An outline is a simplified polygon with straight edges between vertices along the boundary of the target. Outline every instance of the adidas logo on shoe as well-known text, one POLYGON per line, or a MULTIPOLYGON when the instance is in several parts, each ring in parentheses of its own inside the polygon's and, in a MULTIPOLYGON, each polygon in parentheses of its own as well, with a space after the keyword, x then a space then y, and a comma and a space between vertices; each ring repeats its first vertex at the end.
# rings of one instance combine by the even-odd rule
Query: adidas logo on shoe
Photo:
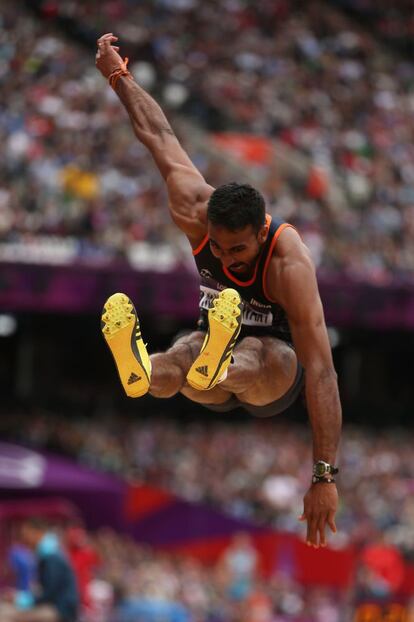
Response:
POLYGON ((197 368, 196 367, 196 371, 200 374, 206 377, 208 376, 208 366, 202 366, 197 368))
POLYGON ((141 378, 141 377, 132 372, 127 382, 128 384, 129 385, 130 385, 142 379, 141 378))

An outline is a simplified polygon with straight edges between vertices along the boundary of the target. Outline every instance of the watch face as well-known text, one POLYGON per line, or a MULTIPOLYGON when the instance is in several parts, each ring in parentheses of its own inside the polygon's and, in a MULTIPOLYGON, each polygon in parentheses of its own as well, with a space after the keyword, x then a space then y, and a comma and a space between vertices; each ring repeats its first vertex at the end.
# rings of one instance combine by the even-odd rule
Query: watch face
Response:
POLYGON ((326 467, 325 463, 321 462, 317 462, 314 466, 314 472, 316 476, 321 477, 324 475, 328 472, 326 467))

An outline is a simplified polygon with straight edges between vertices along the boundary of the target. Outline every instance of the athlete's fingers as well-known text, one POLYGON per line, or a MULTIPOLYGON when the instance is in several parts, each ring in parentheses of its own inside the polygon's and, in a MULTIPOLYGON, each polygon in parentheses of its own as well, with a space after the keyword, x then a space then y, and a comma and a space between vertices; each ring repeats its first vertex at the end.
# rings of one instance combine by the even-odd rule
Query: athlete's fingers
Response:
POLYGON ((106 38, 114 36, 113 33, 106 33, 97 39, 97 44, 103 43, 106 38))
POLYGON ((299 521, 302 522, 307 522, 307 529, 306 542, 309 546, 310 544, 310 528, 309 519, 305 511, 305 509, 300 516, 298 518, 299 521))
POLYGON ((103 43, 98 45, 98 51, 100 51, 102 55, 106 55, 109 51, 109 50, 113 50, 117 52, 118 52, 120 48, 117 46, 111 45, 110 43, 106 44, 107 43, 103 43))
POLYGON ((98 40, 97 44, 99 48, 105 48, 109 47, 112 43, 118 40, 118 37, 117 37, 113 35, 110 35, 102 37, 98 40))
POLYGON ((323 516, 319 518, 318 526, 319 540, 319 544, 322 548, 327 546, 325 529, 326 529, 326 525, 327 517, 323 516))
POLYGON ((302 522, 307 521, 307 527, 306 544, 311 547, 310 525, 308 518, 305 513, 304 511, 298 518, 299 521, 302 522))
POLYGON ((313 515, 311 515, 308 519, 307 540, 307 544, 311 546, 313 546, 317 545, 317 528, 318 524, 317 519, 318 518, 313 515))
POLYGON ((334 511, 330 511, 328 514, 327 522, 332 532, 335 533, 337 532, 337 529, 335 521, 335 513, 334 511))
MULTIPOLYGON (((102 50, 102 48, 98 48, 98 49, 95 56, 96 60, 100 59, 106 51, 106 49, 102 50), (104 53, 101 53, 102 52, 104 53)), ((118 53, 120 49, 119 47, 115 46, 111 46, 111 50, 112 49, 118 53)))

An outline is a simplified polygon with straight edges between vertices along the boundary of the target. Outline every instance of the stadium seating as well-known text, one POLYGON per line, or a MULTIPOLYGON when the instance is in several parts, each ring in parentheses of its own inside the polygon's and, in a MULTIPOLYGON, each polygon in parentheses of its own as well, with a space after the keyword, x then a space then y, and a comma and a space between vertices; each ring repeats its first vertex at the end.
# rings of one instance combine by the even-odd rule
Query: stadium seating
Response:
MULTIPOLYGON (((211 428, 204 421, 179 428, 175 422, 157 418, 150 421, 111 419, 107 425, 100 420, 60 417, 56 415, 34 414, 29 418, 24 414, 4 412, 0 421, 0 434, 14 440, 23 440, 31 446, 45 449, 51 447, 94 468, 163 488, 191 501, 208 501, 234 517, 249 519, 288 532, 303 533, 303 525, 297 521, 304 491, 308 488, 312 461, 310 431, 299 425, 278 424, 272 420, 235 426, 223 422, 211 428)), ((348 477, 341 479, 341 504, 337 521, 340 532, 335 539, 343 545, 358 545, 381 533, 400 548, 408 559, 414 559, 414 536, 410 520, 413 504, 410 492, 414 469, 414 459, 411 449, 413 441, 411 432, 406 430, 383 431, 347 427, 344 433, 338 461, 348 477)))
MULTIPOLYGON (((214 8, 197 2, 160 2, 154 13, 151 2, 129 3, 118 1, 102 4, 77 2, 39 3, 40 13, 21 13, 10 0, 5 3, 2 30, 6 52, 2 72, 3 85, 1 123, 5 151, 0 193, 0 260, 6 244, 56 236, 69 238, 77 256, 92 261, 106 261, 124 256, 131 245, 145 239, 155 244, 165 239, 178 245, 176 233, 167 213, 165 192, 151 159, 134 139, 116 98, 94 69, 91 36, 109 28, 116 30, 126 51, 132 52, 131 68, 175 118, 177 113, 188 115, 208 131, 236 130, 264 135, 305 156, 309 164, 309 181, 295 187, 289 178, 261 171, 261 185, 271 210, 299 226, 319 265, 377 282, 410 275, 414 270, 412 168, 412 108, 410 91, 414 66, 379 44, 360 26, 326 4, 313 3, 307 10, 301 2, 229 3, 223 11, 219 29, 214 27, 214 8), (64 38, 58 24, 69 19, 78 25, 76 32, 88 35, 89 50, 64 38), (348 201, 341 209, 327 200, 326 187, 332 182, 340 185, 348 201), (321 171, 325 181, 315 178, 315 171, 321 171), (24 33, 25 45, 17 45, 24 33), (223 29, 233 35, 223 37, 223 29)), ((183 137, 184 144, 209 181, 215 185, 225 182, 228 171, 193 146, 190 134, 183 137)))

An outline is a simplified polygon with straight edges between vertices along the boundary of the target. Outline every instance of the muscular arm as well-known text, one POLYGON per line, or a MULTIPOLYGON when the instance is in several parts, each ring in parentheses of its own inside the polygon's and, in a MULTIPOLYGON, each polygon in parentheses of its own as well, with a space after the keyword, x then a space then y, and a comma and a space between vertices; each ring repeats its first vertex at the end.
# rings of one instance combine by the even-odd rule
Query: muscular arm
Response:
POLYGON ((314 266, 307 251, 294 229, 286 229, 280 237, 277 247, 278 255, 270 270, 274 270, 273 279, 270 271, 268 282, 270 295, 273 295, 286 311, 297 356, 305 370, 305 382, 306 400, 313 432, 313 460, 323 460, 334 465, 341 429, 341 409, 336 376, 321 302, 318 290, 314 266))
POLYGON ((182 148, 161 108, 153 98, 134 81, 122 75, 116 83, 115 91, 129 115, 134 132, 139 141, 147 147, 153 156, 162 176, 166 181, 174 169, 181 167, 185 169, 197 179, 202 182, 203 178, 193 165, 189 157, 182 148))
POLYGON ((341 431, 341 411, 336 374, 333 364, 330 346, 326 329, 321 301, 318 292, 314 270, 309 260, 305 259, 285 268, 284 281, 286 285, 286 307, 294 343, 298 358, 305 370, 305 381, 306 401, 313 434, 313 461, 322 460, 334 465, 341 431))
MULTIPOLYGON (((197 170, 180 144, 160 106, 150 95, 128 76, 121 75, 116 82, 115 91, 123 104, 130 118, 135 135, 150 151, 160 172, 167 184, 171 214, 178 227, 196 244, 205 234, 205 223, 203 218, 202 209, 214 189, 205 182, 201 173, 197 170)), ((123 62, 116 48, 111 44, 118 39, 111 34, 99 38, 96 60, 97 67, 107 79, 123 62)))
MULTIPOLYGON (((307 407, 313 434, 313 461, 322 460, 334 465, 340 436, 342 419, 336 372, 335 371, 313 264, 297 233, 292 229, 287 229, 281 234, 277 247, 278 254, 270 264, 268 282, 269 294, 286 310, 294 344, 298 358, 305 370, 305 387, 307 407)), ((326 546, 325 523, 329 524, 332 531, 336 531, 334 519, 338 501, 336 487, 332 484, 316 484, 310 487, 304 501, 304 512, 301 519, 308 521, 307 543, 316 546, 326 546)))

